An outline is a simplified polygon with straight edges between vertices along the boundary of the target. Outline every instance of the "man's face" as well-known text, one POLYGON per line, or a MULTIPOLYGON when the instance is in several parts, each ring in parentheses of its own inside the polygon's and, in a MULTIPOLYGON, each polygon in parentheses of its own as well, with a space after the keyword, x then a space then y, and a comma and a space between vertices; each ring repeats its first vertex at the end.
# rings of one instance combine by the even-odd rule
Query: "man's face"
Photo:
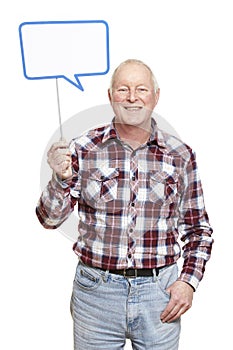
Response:
POLYGON ((115 75, 115 79, 113 83, 112 94, 109 93, 109 98, 115 114, 115 122, 122 123, 133 126, 144 127, 150 124, 150 118, 154 108, 158 102, 159 94, 159 90, 155 91, 151 75, 148 69, 143 65, 132 63, 121 66, 115 75))

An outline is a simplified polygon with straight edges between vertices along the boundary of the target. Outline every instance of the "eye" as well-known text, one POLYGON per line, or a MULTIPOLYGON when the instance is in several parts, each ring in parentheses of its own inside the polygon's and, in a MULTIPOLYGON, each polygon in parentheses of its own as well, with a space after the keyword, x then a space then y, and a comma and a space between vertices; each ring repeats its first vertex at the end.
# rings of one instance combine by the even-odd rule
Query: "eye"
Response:
POLYGON ((138 93, 144 93, 148 92, 148 89, 145 87, 138 87, 137 90, 138 93))
POLYGON ((129 91, 127 87, 119 87, 117 90, 117 92, 124 93, 128 93, 128 91, 129 91))

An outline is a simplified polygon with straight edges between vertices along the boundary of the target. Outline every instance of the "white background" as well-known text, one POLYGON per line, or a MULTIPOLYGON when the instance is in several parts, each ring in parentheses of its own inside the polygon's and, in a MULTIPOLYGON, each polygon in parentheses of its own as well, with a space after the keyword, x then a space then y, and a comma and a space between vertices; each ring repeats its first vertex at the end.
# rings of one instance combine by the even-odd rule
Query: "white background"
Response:
MULTIPOLYGON (((1 97, 1 230, 0 262, 1 272, 0 305, 1 329, 0 348, 6 350, 12 349, 37 350, 64 350, 72 349, 72 322, 69 312, 69 304, 73 278, 77 260, 72 250, 72 242, 57 231, 47 231, 40 226, 35 215, 35 207, 40 194, 40 167, 45 147, 58 126, 55 80, 28 81, 23 77, 18 31, 19 24, 26 21, 77 20, 106 20, 110 28, 110 58, 111 70, 108 75, 82 78, 81 83, 86 91, 82 92, 64 80, 60 85, 62 117, 64 121, 81 111, 94 106, 107 103, 107 89, 113 68, 123 60, 131 57, 142 59, 152 67, 160 85, 162 94, 156 111, 173 125, 179 134, 196 152, 205 195, 205 202, 214 231, 215 242, 212 257, 207 266, 206 273, 194 297, 193 307, 183 317, 180 350, 232 348, 232 328, 228 318, 233 312, 231 293, 232 217, 232 142, 232 105, 233 59, 232 40, 233 26, 231 1, 179 0, 160 0, 132 1, 120 0, 113 2, 105 0, 65 1, 56 0, 32 2, 28 0, 14 1, 9 0, 1 11, 1 53, 0 57, 1 97)), ((80 125, 86 122, 80 119, 80 125)), ((126 348, 130 349, 129 342, 126 348)))

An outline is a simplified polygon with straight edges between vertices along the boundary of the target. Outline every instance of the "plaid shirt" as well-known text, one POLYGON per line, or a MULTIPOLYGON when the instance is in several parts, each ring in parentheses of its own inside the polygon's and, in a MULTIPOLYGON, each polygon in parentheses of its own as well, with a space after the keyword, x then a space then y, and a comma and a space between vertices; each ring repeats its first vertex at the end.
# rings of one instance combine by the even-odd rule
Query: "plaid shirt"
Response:
POLYGON ((201 183, 198 174, 195 156, 191 149, 175 137, 167 134, 158 129, 154 119, 152 119, 152 132, 149 141, 134 151, 129 145, 123 143, 118 136, 113 123, 90 131, 73 140, 69 146, 72 153, 73 175, 71 179, 62 182, 54 175, 42 194, 37 207, 37 215, 44 228, 56 228, 69 216, 77 202, 79 219, 78 230, 79 234, 78 239, 74 246, 75 253, 88 265, 105 269, 122 269, 131 266, 139 269, 161 267, 175 263, 181 255, 179 239, 182 241, 184 262, 179 279, 190 284, 196 289, 203 276, 205 265, 210 256, 213 241, 211 237, 212 231, 205 208, 201 183))

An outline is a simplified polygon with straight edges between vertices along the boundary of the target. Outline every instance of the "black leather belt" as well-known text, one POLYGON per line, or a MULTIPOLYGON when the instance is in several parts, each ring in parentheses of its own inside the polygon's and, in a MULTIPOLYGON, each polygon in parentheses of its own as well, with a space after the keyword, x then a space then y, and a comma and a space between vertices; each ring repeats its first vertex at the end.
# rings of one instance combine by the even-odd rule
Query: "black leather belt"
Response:
MULTIPOLYGON (((153 277, 154 273, 153 272, 154 269, 137 269, 129 268, 127 269, 113 270, 109 270, 109 273, 120 275, 121 275, 127 278, 145 277, 153 277)), ((159 268, 155 268, 156 274, 157 277, 159 274, 159 268)))
MULTIPOLYGON (((161 269, 165 268, 165 267, 169 266, 168 264, 167 266, 163 266, 156 268, 152 269, 148 268, 138 269, 131 268, 123 269, 116 269, 108 270, 97 267, 93 267, 102 271, 111 273, 112 274, 121 275, 125 277, 126 278, 146 277, 153 277, 154 275, 154 270, 157 277, 158 276, 161 269)), ((86 265, 87 266, 91 267, 92 266, 86 265)))

